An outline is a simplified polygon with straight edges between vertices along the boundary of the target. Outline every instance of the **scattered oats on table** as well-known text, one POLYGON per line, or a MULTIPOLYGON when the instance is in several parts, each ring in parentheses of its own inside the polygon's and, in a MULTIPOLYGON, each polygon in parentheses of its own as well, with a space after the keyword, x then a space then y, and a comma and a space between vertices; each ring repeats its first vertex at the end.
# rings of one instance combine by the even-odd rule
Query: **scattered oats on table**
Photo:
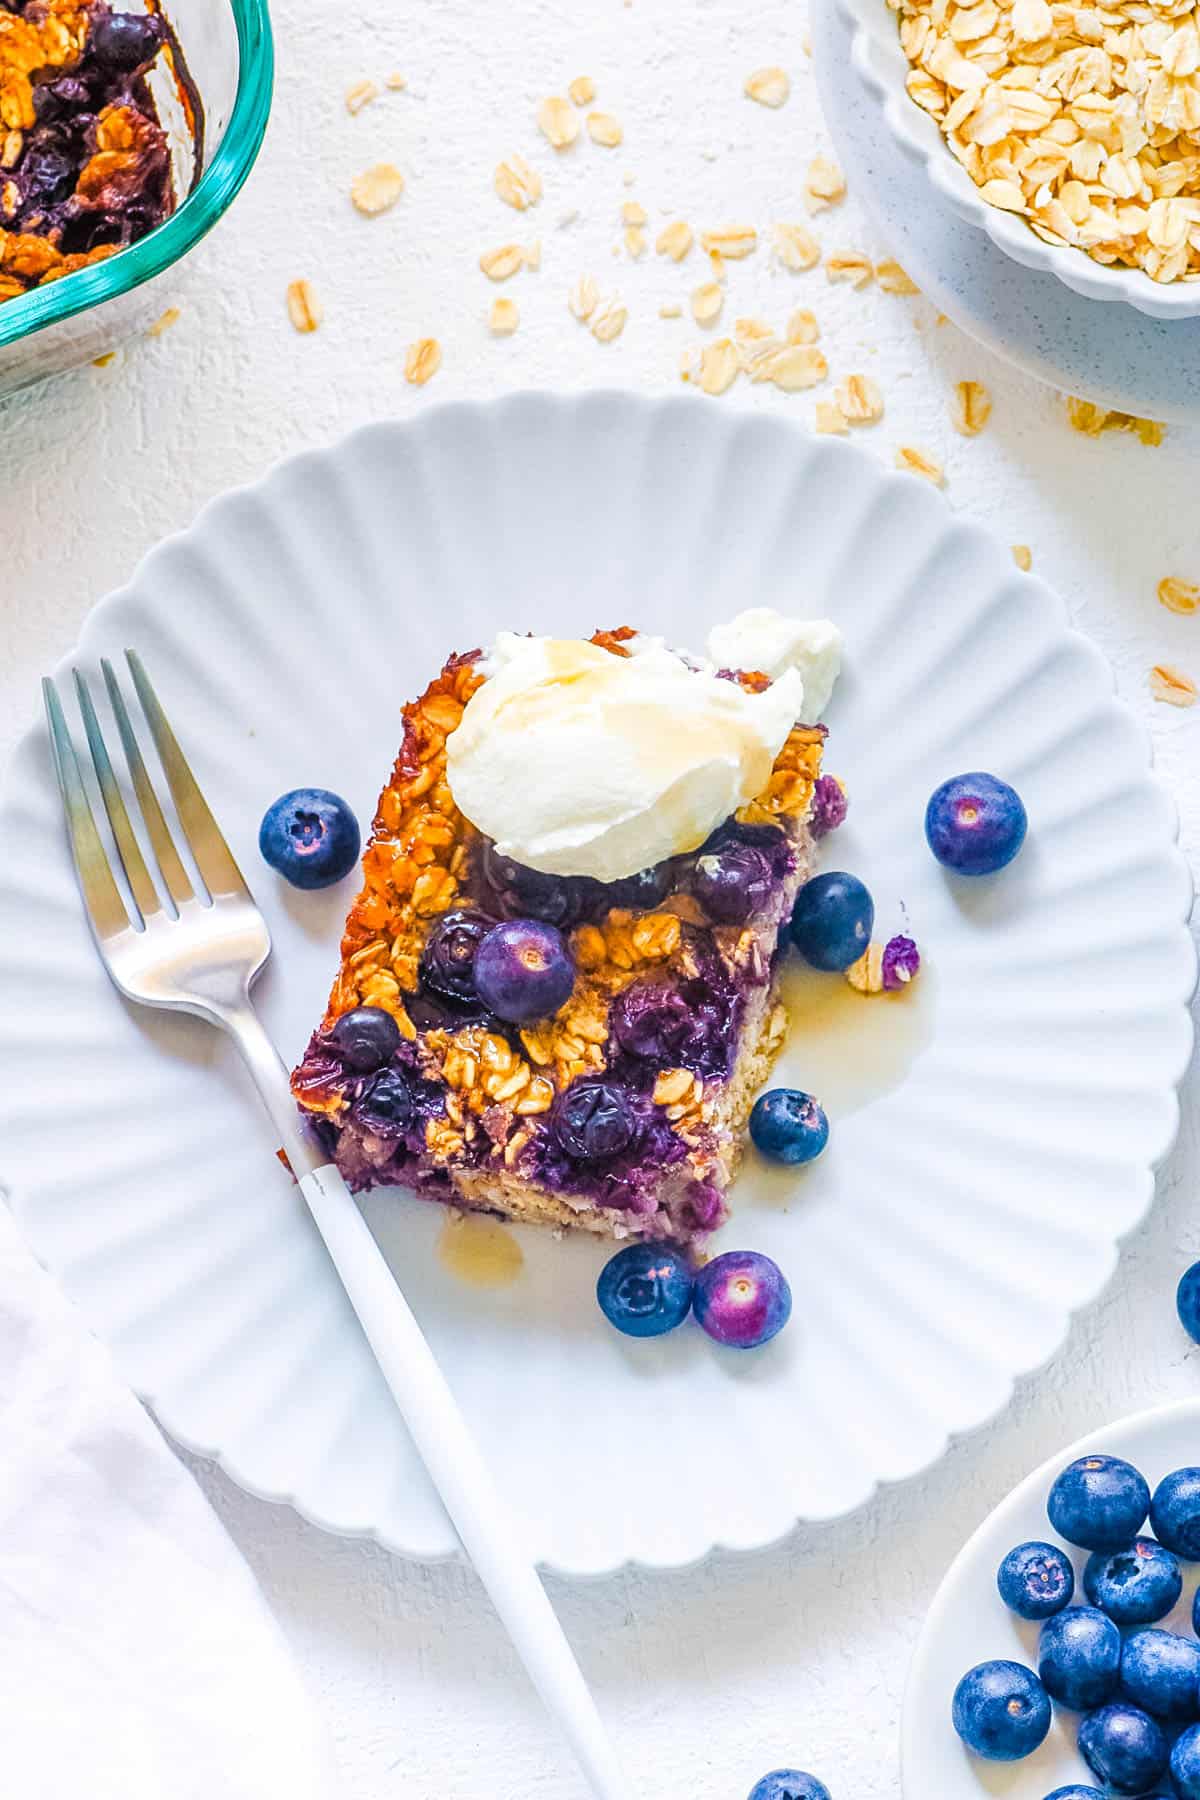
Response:
POLYGON ((876 264, 875 272, 878 285, 883 292, 895 295, 915 295, 919 293, 919 289, 899 263, 893 259, 884 259, 876 264))
POLYGON ((757 233, 754 228, 746 226, 730 226, 701 233, 701 247, 709 256, 716 255, 726 260, 740 260, 754 252, 757 246, 757 233))
POLYGON ((587 114, 586 123, 589 136, 593 142, 602 147, 613 148, 617 147, 623 142, 623 128, 617 119, 609 114, 597 112, 587 114))
POLYGON ((640 226, 630 225, 625 228, 623 236, 624 245, 627 253, 633 259, 639 259, 645 254, 648 247, 648 240, 644 231, 640 226))
POLYGON ((348 87, 344 96, 346 109, 351 115, 355 115, 376 98, 381 93, 378 85, 372 78, 366 77, 355 82, 348 87))
POLYGON ((480 254, 479 267, 488 279, 497 282, 509 279, 525 265, 526 253, 522 246, 511 243, 480 254))
POLYGON ((839 166, 830 159, 823 156, 817 156, 810 164, 805 183, 805 203, 810 214, 838 204, 845 198, 846 190, 845 179, 839 166))
POLYGON ((403 175, 392 163, 379 163, 360 173, 351 184, 350 195, 353 205, 365 217, 375 217, 389 210, 403 194, 405 184, 403 175))
POLYGON ((815 413, 815 430, 821 434, 848 436, 848 423, 839 406, 834 401, 822 400, 817 402, 815 413))
POLYGON ((706 347, 701 355, 700 362, 699 384, 706 394, 718 396, 727 391, 737 377, 740 364, 737 350, 731 338, 724 338, 706 347))
POLYGON ((674 220, 663 229, 656 240, 655 249, 657 254, 668 256, 677 263, 683 260, 689 252, 693 243, 693 235, 691 227, 684 220, 674 220))
POLYGON ((791 91, 790 78, 784 70, 777 66, 770 66, 755 71, 745 80, 744 91, 747 97, 760 104, 775 109, 782 107, 788 99, 791 91))
POLYGON ((401 73, 397 71, 392 71, 384 77, 384 86, 391 91, 402 91, 408 87, 407 78, 401 73))
POLYGON ((622 204, 621 212, 623 223, 629 226, 646 226, 648 222, 648 215, 644 207, 637 201, 627 201, 622 204))
POLYGON ((719 316, 724 302, 724 293, 719 283, 712 281, 699 285, 693 292, 691 298, 691 307, 694 318, 698 324, 707 325, 714 323, 719 316))
POLYGON ((677 319, 682 317, 683 310, 681 305, 677 302, 663 302, 659 308, 659 317, 663 319, 677 319))
POLYGON ((494 180, 495 191, 502 200, 516 210, 523 212, 538 202, 542 196, 543 188, 541 176, 518 154, 514 153, 499 163, 495 171, 494 180))
POLYGON ((154 338, 160 337, 177 323, 181 315, 180 308, 173 306, 166 309, 159 317, 147 330, 147 336, 154 338))
POLYGON ((297 332, 304 334, 315 332, 321 323, 324 315, 323 308, 310 282, 304 279, 299 279, 290 283, 286 291, 286 304, 289 320, 297 332))
POLYGON ((1175 577, 1164 577, 1157 585, 1157 596, 1161 604, 1172 612, 1183 615, 1194 614, 1200 606, 1200 586, 1175 577))
POLYGON ((581 76, 574 79, 569 83, 567 91, 570 98, 574 105, 578 107, 583 107, 588 105, 594 100, 596 91, 594 82, 591 77, 581 76))
POLYGON ((783 266, 794 272, 806 271, 816 266, 822 256, 819 242, 807 228, 801 224, 781 222, 773 226, 773 241, 774 253, 783 266))
POLYGON ((603 304, 600 311, 593 314, 589 322, 589 327, 594 338, 601 343, 611 342, 621 334, 627 321, 627 308, 617 298, 603 304))
POLYGON ((785 330, 786 341, 790 344, 811 344, 816 342, 820 335, 819 325, 815 315, 810 309, 798 308, 789 317, 785 330))
POLYGON ((509 298, 499 297, 492 303, 489 316, 489 329, 493 336, 510 336, 517 330, 519 323, 519 312, 516 302, 509 298))
POLYGON ((1149 676, 1149 685, 1152 696, 1157 701, 1182 708, 1190 707, 1196 702, 1198 690, 1194 681, 1182 671, 1172 665, 1158 664, 1151 668, 1149 676))
POLYGON ((433 338, 423 338, 410 345, 406 353, 404 368, 405 378, 411 385, 424 386, 442 366, 442 352, 439 342, 433 338))
POLYGON ((752 372, 752 380, 756 382, 768 381, 786 393, 807 390, 828 378, 828 366, 825 358, 819 350, 809 345, 785 345, 769 352, 758 360, 752 372))
POLYGON ((1164 440, 1167 428, 1165 424, 1123 412, 1104 408, 1075 396, 1067 396, 1068 421, 1074 429, 1083 435, 1097 437, 1106 431, 1119 430, 1136 436, 1147 447, 1159 447, 1164 440))
POLYGON ((842 416, 848 424, 874 424, 882 418, 884 411, 883 397, 877 382, 871 377, 861 374, 851 374, 836 389, 836 402, 842 416))
POLYGON ((592 276, 582 276, 568 295, 568 305, 574 316, 581 322, 587 322, 591 317, 598 303, 599 297, 598 286, 592 276))
POLYGON ((552 96, 542 101, 538 110, 537 122, 542 133, 556 150, 564 150, 574 144, 579 134, 579 119, 568 100, 560 96, 552 96))
POLYGON ((966 436, 977 436, 985 427, 991 415, 992 403, 989 391, 984 384, 969 380, 963 380, 956 383, 951 411, 952 424, 959 433, 966 436))
POLYGON ((945 477, 943 466, 926 452, 914 446, 899 446, 895 453, 895 466, 902 471, 916 475, 939 487, 944 485, 945 477))
POLYGON ((1011 548, 1012 557, 1017 567, 1024 572, 1029 572, 1032 567, 1032 552, 1029 546, 1024 544, 1013 544, 1011 548))
POLYGON ((848 282, 856 289, 862 289, 874 280, 874 265, 871 259, 862 253, 851 251, 832 252, 825 260, 826 278, 831 282, 848 282))

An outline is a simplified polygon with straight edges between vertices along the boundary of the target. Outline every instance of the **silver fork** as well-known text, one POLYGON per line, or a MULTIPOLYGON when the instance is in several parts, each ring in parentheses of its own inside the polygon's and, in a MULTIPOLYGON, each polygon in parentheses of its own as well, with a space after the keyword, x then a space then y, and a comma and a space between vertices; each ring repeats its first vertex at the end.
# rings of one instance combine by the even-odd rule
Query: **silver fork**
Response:
POLYGON ((84 675, 75 669, 74 680, 91 758, 126 891, 122 892, 96 822, 55 683, 42 682, 50 735, 80 889, 100 957, 117 988, 132 1002, 193 1013, 229 1033, 246 1063, 377 1361, 452 1520, 537 1690, 563 1730, 598 1800, 627 1800, 627 1789, 592 1698, 551 1606, 433 1354, 343 1180, 301 1124, 282 1061, 251 1004, 250 991, 272 948, 266 924, 192 773, 137 654, 126 651, 130 675, 168 784, 184 840, 207 892, 197 892, 181 858, 146 766, 118 678, 107 659, 101 668, 155 873, 140 847, 84 675))

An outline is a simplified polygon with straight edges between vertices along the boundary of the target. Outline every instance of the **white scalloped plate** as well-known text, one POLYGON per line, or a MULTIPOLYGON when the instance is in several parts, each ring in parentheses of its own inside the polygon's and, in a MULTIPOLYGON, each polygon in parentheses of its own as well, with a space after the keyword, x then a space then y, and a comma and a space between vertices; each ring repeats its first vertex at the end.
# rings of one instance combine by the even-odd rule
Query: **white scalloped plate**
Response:
MULTIPOLYGON (((1043 1362, 1114 1270, 1118 1241, 1143 1215, 1178 1122, 1175 1089, 1191 1054, 1191 889, 1170 800, 1151 775, 1146 737, 1113 697, 1110 672, 1049 591, 924 483, 890 473, 856 449, 690 399, 653 403, 612 394, 439 408, 286 462, 260 485, 217 500, 89 618, 77 661, 138 645, 268 916, 276 949, 259 997, 285 1057, 300 1051, 326 997, 350 885, 307 898, 281 887, 257 860, 256 823, 277 792, 304 782, 334 787, 368 819, 398 742, 398 709, 444 659, 508 627, 568 633, 628 620, 687 644, 751 601, 836 617, 846 632, 849 667, 830 711, 829 765, 848 781, 852 814, 829 856, 866 877, 889 926, 906 910, 930 960, 923 985, 898 1003, 861 1001, 849 1041, 845 1015, 792 1036, 784 1072, 825 1094, 835 1122, 830 1152, 804 1176, 747 1168, 725 1241, 775 1254, 796 1292, 792 1326, 762 1354, 720 1352, 694 1328, 636 1345, 606 1327, 592 1298, 603 1246, 523 1232, 524 1271, 508 1288, 467 1287, 438 1257, 441 1209, 386 1193, 366 1209, 543 1564, 578 1573, 691 1562, 716 1545, 751 1548, 864 1503, 878 1484, 914 1475, 1006 1403, 1015 1376, 1043 1362), (929 858, 920 829, 926 795, 947 774, 982 765, 1015 781, 1027 800, 1032 834, 1019 861, 992 882, 953 882, 929 858)), ((80 914, 42 730, 18 750, 0 817, 0 1145, 0 1169, 28 1234, 171 1433, 260 1495, 289 1500, 317 1523, 432 1558, 454 1543, 230 1051, 196 1022, 127 1010, 102 976, 80 914)))
POLYGON ((1153 318, 1179 321, 1200 315, 1200 282, 1157 283, 1141 269, 1101 264, 1079 249, 1051 244, 1039 238, 1022 216, 1005 211, 983 200, 978 187, 950 151, 935 120, 912 100, 905 85, 911 68, 899 40, 896 15, 883 0, 835 0, 854 28, 852 62, 878 100, 896 146, 925 171, 930 182, 961 218, 981 231, 1002 251, 1023 267, 1052 274, 1074 293, 1091 300, 1124 303, 1153 318))
MULTIPOLYGON (((1189 1399, 1123 1418, 1065 1448, 1024 1479, 978 1528, 949 1569, 928 1613, 911 1663, 902 1723, 902 1786, 908 1800, 997 1800, 1039 1800, 1069 1783, 1092 1784, 1094 1780, 1076 1749, 1077 1715, 1057 1712, 1049 1736, 1035 1755, 1016 1765, 987 1764, 968 1754, 950 1723, 952 1695, 963 1673, 983 1660, 1008 1659, 1036 1667, 1039 1626, 1018 1620, 1000 1601, 995 1578, 1002 1559, 1015 1545, 1034 1539, 1058 1540, 1045 1515, 1049 1489, 1059 1472, 1078 1457, 1099 1453, 1121 1456, 1140 1468, 1153 1488, 1171 1471, 1200 1460, 1200 1401, 1189 1399)), ((1164 1627, 1189 1635, 1196 1571, 1185 1564, 1183 1596, 1164 1627)), ((1087 1552, 1071 1552, 1080 1583, 1087 1552)))

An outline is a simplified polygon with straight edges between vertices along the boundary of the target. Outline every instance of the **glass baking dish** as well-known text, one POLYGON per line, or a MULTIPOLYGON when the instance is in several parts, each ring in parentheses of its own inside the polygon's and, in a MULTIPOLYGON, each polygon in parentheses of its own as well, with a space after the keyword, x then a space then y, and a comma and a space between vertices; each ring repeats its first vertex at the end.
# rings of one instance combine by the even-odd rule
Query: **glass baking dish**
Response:
POLYGON ((268 120, 273 82, 273 43, 266 0, 169 0, 163 10, 187 69, 180 69, 164 49, 148 78, 170 144, 176 194, 184 197, 167 221, 119 254, 0 304, 0 396, 106 353, 123 340, 146 329, 166 309, 175 282, 177 264, 223 216, 254 165, 268 120))

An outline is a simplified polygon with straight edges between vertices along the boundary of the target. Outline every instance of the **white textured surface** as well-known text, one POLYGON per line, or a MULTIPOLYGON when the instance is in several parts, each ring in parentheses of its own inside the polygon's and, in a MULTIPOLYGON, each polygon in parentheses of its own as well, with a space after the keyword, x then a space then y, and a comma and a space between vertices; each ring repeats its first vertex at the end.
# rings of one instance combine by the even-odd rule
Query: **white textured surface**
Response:
MULTIPOLYGON (((139 554, 227 484, 254 476, 284 451, 427 399, 528 385, 673 387, 677 346, 700 332, 656 317, 661 297, 686 298, 700 268, 611 259, 625 168, 657 224, 661 205, 702 223, 798 217, 801 168, 826 143, 801 49, 801 13, 783 0, 747 13, 733 1, 564 9, 518 0, 506 7, 378 8, 372 19, 294 3, 278 8, 282 80, 264 160, 230 220, 198 257, 181 322, 161 339, 0 408, 7 469, 0 504, 6 563, 0 645, 0 730, 8 743, 34 711, 34 677, 67 649, 90 599, 127 578, 139 554), (627 129, 621 152, 584 145, 555 165, 528 124, 536 99, 586 70, 627 129), (495 291, 474 268, 478 249, 541 231, 544 269, 508 284, 524 315, 515 340, 492 344, 481 321, 495 291), (630 326, 615 346, 595 346, 564 310, 565 285, 589 268, 632 301, 630 326), (410 178, 398 212, 368 225, 350 212, 343 191, 356 168, 393 153, 410 178), (550 177, 541 212, 518 219, 491 194, 490 168, 511 147, 533 152, 550 177), (317 337, 296 339, 282 316, 282 287, 296 274, 311 274, 328 306, 317 337), (351 121, 340 108, 344 81, 398 65, 413 85, 351 121), (444 339, 446 365, 423 396, 402 383, 402 346, 429 329, 444 339), (744 73, 773 60, 793 71, 793 99, 777 114, 740 97, 744 73), (558 234, 553 220, 577 204, 579 224, 558 234)), ((928 1597, 968 1531, 1026 1468, 1080 1431, 1158 1399, 1195 1392, 1196 1362, 1174 1323, 1169 1290, 1200 1242, 1192 1211, 1198 1144, 1185 1104, 1184 1136, 1162 1180, 1159 1207, 1130 1245, 1112 1289, 1076 1326, 1069 1345, 989 1432, 957 1448, 927 1481, 888 1495, 856 1521, 803 1534, 773 1553, 672 1576, 629 1575, 588 1587, 552 1582, 565 1621, 648 1794, 739 1800, 762 1769, 793 1759, 826 1775, 838 1800, 895 1800, 895 1730, 907 1656, 928 1597)), ((921 303, 826 286, 823 275, 773 276, 763 255, 731 269, 731 313, 758 311, 779 322, 796 303, 817 309, 834 372, 863 367, 883 382, 889 417, 864 440, 888 457, 897 441, 924 443, 948 458, 951 504, 1035 551, 1036 564, 1115 663, 1121 691, 1155 732, 1160 769, 1180 799, 1185 849, 1200 842, 1199 716, 1150 706, 1144 670, 1164 655, 1200 673, 1200 623, 1163 614, 1152 591, 1163 573, 1200 574, 1194 507, 1196 433, 1178 430, 1154 453, 1125 438, 1086 443, 1067 430, 1060 402, 933 321, 921 303), (947 395, 959 376, 986 380, 997 404, 986 436, 965 444, 948 427, 947 395)), ((334 1731, 353 1800, 405 1793, 469 1800, 577 1800, 578 1792, 468 1574, 406 1567, 373 1547, 338 1542, 200 1473, 264 1583, 334 1731)), ((817 224, 829 248, 862 245, 881 253, 851 202, 817 224)), ((741 387, 720 401, 809 417, 813 399, 741 387)))

